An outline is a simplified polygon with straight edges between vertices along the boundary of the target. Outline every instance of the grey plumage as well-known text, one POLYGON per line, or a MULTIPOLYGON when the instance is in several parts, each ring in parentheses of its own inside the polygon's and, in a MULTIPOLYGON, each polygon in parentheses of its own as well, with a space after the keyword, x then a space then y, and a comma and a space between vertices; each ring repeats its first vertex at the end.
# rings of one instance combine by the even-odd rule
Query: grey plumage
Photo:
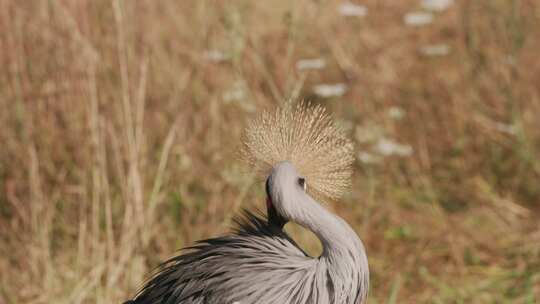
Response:
POLYGON ((323 254, 317 258, 309 257, 274 221, 246 212, 244 218, 238 220, 236 231, 229 235, 202 241, 165 263, 155 277, 151 279, 132 303, 141 304, 155 304, 159 303, 176 304, 201 304, 205 303, 226 304, 240 303, 245 304, 268 304, 272 303, 293 304, 315 303, 324 304, 351 304, 364 303, 367 296, 369 277, 367 260, 362 243, 351 228, 342 220, 325 209, 313 200, 297 182, 299 177, 292 165, 286 161, 277 165, 269 179, 270 196, 273 202, 272 206, 280 215, 298 223, 311 230, 319 237, 323 245, 323 254))
MULTIPOLYGON (((150 279, 134 300, 126 302, 133 304, 300 304, 360 304, 366 302, 369 285, 369 272, 366 254, 362 243, 351 227, 343 220, 327 210, 313 199, 309 191, 309 176, 317 180, 315 194, 328 193, 335 197, 343 185, 343 175, 323 176, 324 169, 317 171, 316 164, 309 164, 309 174, 303 174, 286 158, 299 159, 301 151, 309 150, 313 159, 332 159, 345 154, 342 146, 336 155, 317 156, 315 146, 320 140, 313 140, 309 129, 301 134, 309 138, 298 139, 306 145, 303 149, 296 148, 282 155, 274 151, 271 157, 273 164, 266 180, 267 204, 267 215, 258 215, 245 211, 243 217, 237 218, 237 228, 231 234, 201 241, 191 247, 184 249, 181 254, 164 263, 154 277, 150 279), (314 258, 307 255, 283 230, 283 225, 289 221, 297 223, 316 234, 324 247, 320 257, 314 258), (336 189, 322 183, 324 179, 335 181, 336 189)), ((282 149, 288 150, 288 145, 294 145, 294 136, 283 134, 283 129, 269 131, 275 133, 272 137, 284 140, 281 144, 282 149)), ((251 155, 251 161, 270 161, 264 149, 260 149, 251 155)), ((302 109, 303 120, 308 121, 322 117, 318 107, 313 113, 302 109)), ((335 130, 327 131, 327 125, 314 129, 318 132, 333 135, 337 134, 335 130)), ((289 112, 279 112, 281 121, 295 121, 286 117, 289 112)), ((334 171, 350 164, 342 159, 340 165, 334 165, 334 171)), ((331 144, 326 142, 326 147, 318 152, 328 154, 331 144)), ((264 124, 257 132, 265 132, 264 124)), ((272 124, 266 121, 266 127, 270 129, 272 124)), ((258 143, 252 137, 251 145, 258 143)), ((301 168, 307 168, 305 162, 301 168)))

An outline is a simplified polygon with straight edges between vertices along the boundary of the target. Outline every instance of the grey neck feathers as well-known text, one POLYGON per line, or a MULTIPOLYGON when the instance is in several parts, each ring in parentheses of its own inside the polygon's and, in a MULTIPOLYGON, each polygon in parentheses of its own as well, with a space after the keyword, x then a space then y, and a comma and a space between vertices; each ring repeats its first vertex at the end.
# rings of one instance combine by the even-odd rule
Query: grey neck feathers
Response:
POLYGON ((298 207, 290 219, 312 231, 320 240, 323 246, 323 253, 317 260, 316 272, 326 277, 326 285, 329 289, 329 296, 334 299, 331 303, 362 303, 366 300, 369 287, 369 270, 367 258, 363 244, 351 227, 342 219, 330 212, 312 199, 309 195, 302 193, 299 198, 298 207))
POLYGON ((349 225, 342 219, 330 212, 306 194, 302 194, 300 198, 302 202, 298 204, 295 214, 291 215, 292 220, 313 232, 319 239, 323 246, 323 252, 320 258, 332 258, 338 255, 341 259, 343 254, 349 252, 354 255, 365 255, 365 251, 361 242, 357 235, 349 225))

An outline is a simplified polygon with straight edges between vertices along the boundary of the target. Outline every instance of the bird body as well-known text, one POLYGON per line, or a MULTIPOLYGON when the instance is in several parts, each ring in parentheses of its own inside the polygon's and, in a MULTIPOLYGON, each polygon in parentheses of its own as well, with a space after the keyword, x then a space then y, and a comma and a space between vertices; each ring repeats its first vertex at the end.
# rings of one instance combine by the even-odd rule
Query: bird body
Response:
MULTIPOLYGON (((161 268, 129 304, 275 304, 358 304, 365 303, 369 286, 369 272, 367 258, 363 244, 354 231, 346 222, 323 207, 310 194, 306 185, 312 179, 315 185, 326 179, 330 183, 338 178, 336 185, 342 185, 342 170, 338 174, 312 169, 308 170, 287 160, 299 157, 289 153, 285 156, 273 155, 286 160, 273 161, 266 181, 267 215, 257 215, 245 210, 244 216, 236 219, 237 227, 232 234, 200 241, 193 246, 185 249, 177 256, 164 263, 161 268), (313 232, 322 243, 323 251, 320 257, 309 257, 282 229, 287 221, 294 222, 313 232), (307 173, 299 172, 298 167, 307 173)), ((313 193, 338 193, 335 188, 318 187, 313 193)), ((309 144, 310 140, 317 144, 325 143, 315 139, 307 131, 302 139, 309 144)), ((290 137, 278 135, 281 139, 294 143, 290 137)), ((261 158, 261 154, 254 153, 254 159, 261 158)), ((321 119, 320 113, 312 117, 321 119)), ((325 132, 330 125, 321 129, 325 132)), ((279 115, 289 115, 284 111, 279 115)), ((326 145, 335 143, 331 141, 326 145)))

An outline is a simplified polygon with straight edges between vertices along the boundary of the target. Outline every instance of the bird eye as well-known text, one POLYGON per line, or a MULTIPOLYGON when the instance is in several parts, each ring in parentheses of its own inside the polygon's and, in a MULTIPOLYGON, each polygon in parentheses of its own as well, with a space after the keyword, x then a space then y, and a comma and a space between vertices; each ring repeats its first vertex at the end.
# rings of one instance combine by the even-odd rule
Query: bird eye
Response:
POLYGON ((306 186, 305 179, 303 178, 298 178, 298 183, 300 186, 301 187, 305 190, 306 190, 306 186))

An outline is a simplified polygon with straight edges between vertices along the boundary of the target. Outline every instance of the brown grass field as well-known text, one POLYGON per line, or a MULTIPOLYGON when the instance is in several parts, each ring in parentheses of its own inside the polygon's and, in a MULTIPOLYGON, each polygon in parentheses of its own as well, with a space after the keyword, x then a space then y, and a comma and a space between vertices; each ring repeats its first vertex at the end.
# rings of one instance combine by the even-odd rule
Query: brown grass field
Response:
MULTIPOLYGON (((134 294, 158 263, 198 239, 226 233, 239 209, 264 207, 264 184, 247 171, 237 156, 246 122, 262 109, 278 105, 290 98, 323 104, 356 143, 356 157, 352 190, 340 201, 327 205, 354 226, 366 244, 371 270, 370 303, 540 303, 540 0, 456 0, 446 9, 431 11, 418 0, 394 1, 361 0, 347 7, 344 1, 242 1, 0 0, 0 303, 118 303, 134 294)), ((294 226, 288 228, 309 252, 316 254, 320 246, 312 235, 294 226)))

